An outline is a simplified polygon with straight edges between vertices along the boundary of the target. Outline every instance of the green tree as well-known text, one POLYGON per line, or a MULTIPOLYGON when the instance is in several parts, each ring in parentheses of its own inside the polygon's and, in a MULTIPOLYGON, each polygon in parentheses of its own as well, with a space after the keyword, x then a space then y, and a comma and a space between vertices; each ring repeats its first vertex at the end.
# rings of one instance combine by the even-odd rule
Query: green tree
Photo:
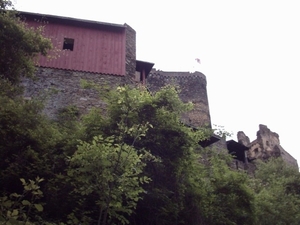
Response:
POLYGON ((20 179, 22 183, 24 189, 22 194, 13 193, 7 196, 0 197, 0 224, 12 224, 10 225, 19 224, 26 224, 30 225, 34 223, 29 222, 35 214, 43 211, 43 206, 36 202, 43 196, 43 192, 40 189, 39 183, 44 180, 38 177, 34 180, 30 180, 27 182, 22 178, 20 179))
POLYGON ((300 175, 297 169, 289 165, 280 158, 272 158, 267 162, 258 162, 256 173, 255 171, 254 189, 256 193, 255 199, 257 222, 256 224, 263 225, 269 224, 288 225, 300 224, 300 194, 299 190, 300 184, 300 175))
POLYGON ((11 8, 12 6, 12 2, 9 0, 0 0, 0 9, 1 13, 2 11, 8 9, 6 8, 11 8))
POLYGON ((42 113, 43 106, 41 102, 34 100, 24 100, 22 97, 22 87, 20 82, 23 77, 34 77, 36 61, 39 54, 45 55, 51 48, 51 41, 43 36, 43 27, 35 29, 27 27, 22 21, 19 14, 14 10, 11 1, 4 0, 0 0, 0 114, 0 193, 7 196, 13 193, 20 193, 23 188, 19 181, 21 177, 32 180, 38 176, 45 178, 45 182, 41 185, 41 190, 45 193, 41 201, 47 202, 45 209, 42 214, 43 218, 57 219, 57 212, 53 210, 53 206, 61 205, 62 213, 69 214, 71 211, 72 206, 65 206, 71 201, 62 200, 70 190, 68 185, 64 181, 64 170, 66 169, 65 156, 74 153, 80 131, 79 125, 73 126, 63 126, 67 123, 57 123, 46 118, 42 113))
POLYGON ((182 216, 187 221, 183 224, 198 224, 203 225, 207 224, 220 225, 256 224, 254 222, 254 193, 250 187, 250 180, 245 171, 239 171, 231 169, 230 166, 232 160, 231 156, 224 152, 220 152, 210 149, 203 149, 196 152, 195 157, 198 161, 190 165, 190 173, 189 182, 185 202, 185 210, 182 216))
POLYGON ((12 99, 5 96, 0 96, 0 137, 0 182, 1 184, 0 191, 13 192, 20 192, 22 187, 19 183, 19 178, 22 177, 26 179, 33 179, 38 176, 46 178, 45 175, 51 170, 52 166, 49 161, 45 162, 55 156, 50 155, 56 144, 61 138, 56 126, 51 124, 41 113, 42 106, 39 102, 31 101, 24 101, 21 97, 12 99))
POLYGON ((0 5, 0 76, 1 80, 7 80, 14 84, 18 84, 21 77, 33 77, 35 70, 37 56, 41 54, 45 56, 52 46, 50 40, 42 36, 43 27, 40 27, 36 29, 27 27, 25 23, 22 22, 15 11, 6 9, 12 6, 11 1, 1 0, 0 5))
POLYGON ((70 160, 71 164, 71 168, 68 173, 70 176, 75 178, 75 191, 80 193, 82 196, 91 195, 95 196, 96 204, 99 208, 99 215, 97 225, 106 224, 117 219, 122 224, 126 224, 129 222, 124 215, 130 215, 134 210, 138 201, 141 197, 140 194, 144 192, 141 184, 149 182, 149 178, 141 175, 145 166, 145 160, 154 159, 151 155, 141 151, 136 151, 133 146, 128 145, 114 137, 104 138, 100 136, 96 136, 91 143, 83 142, 78 146, 78 150, 70 160))
POLYGON ((185 194, 189 163, 191 163, 193 151, 199 147, 198 142, 207 138, 211 131, 206 129, 194 129, 181 123, 180 117, 182 113, 193 108, 191 103, 186 104, 181 101, 175 87, 166 87, 154 94, 149 93, 145 88, 131 88, 127 86, 119 88, 117 92, 105 93, 107 100, 107 110, 103 118, 103 112, 94 111, 85 119, 87 139, 91 139, 93 136, 102 135, 103 137, 118 136, 123 132, 119 125, 129 128, 148 123, 154 127, 147 130, 144 137, 136 139, 129 135, 124 135, 124 142, 130 146, 133 142, 137 150, 144 149, 160 160, 156 162, 147 163, 144 173, 144 175, 151 178, 151 182, 143 185, 146 192, 142 194, 144 200, 138 201, 136 213, 130 218, 130 223, 145 224, 179 224, 180 220, 179 216, 184 207, 183 202, 185 194))

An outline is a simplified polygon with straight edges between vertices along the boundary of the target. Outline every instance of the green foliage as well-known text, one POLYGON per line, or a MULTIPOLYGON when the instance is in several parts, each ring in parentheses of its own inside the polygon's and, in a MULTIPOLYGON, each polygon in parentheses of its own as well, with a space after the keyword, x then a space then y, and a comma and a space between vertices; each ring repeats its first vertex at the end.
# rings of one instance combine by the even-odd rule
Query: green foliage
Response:
POLYGON ((61 122, 65 122, 67 120, 74 121, 72 120, 78 119, 80 114, 79 111, 78 107, 74 106, 75 105, 72 105, 68 106, 64 108, 59 109, 58 114, 58 118, 60 121, 61 122))
POLYGON ((107 105, 106 113, 96 109, 81 118, 76 107, 72 106, 62 109, 57 120, 51 121, 41 115, 42 106, 40 102, 9 96, 4 94, 0 95, 0 130, 2 139, 0 139, 0 165, 2 221, 16 220, 21 225, 27 217, 27 224, 136 224, 192 224, 199 225, 213 224, 217 225, 260 224, 299 224, 299 195, 300 179, 298 171, 287 166, 282 160, 271 160, 267 163, 258 163, 254 178, 244 172, 231 169, 232 159, 230 155, 200 148, 199 141, 207 138, 211 131, 206 129, 193 129, 181 123, 180 115, 193 106, 181 102, 175 87, 167 87, 152 95, 142 88, 132 88, 125 86, 106 93, 107 105), (38 176, 44 177, 45 181, 40 185, 33 181, 24 182, 38 176), (38 187, 39 198, 34 199, 30 197, 34 187, 38 187), (24 187, 28 194, 21 198, 16 193, 21 193, 24 187), (22 187, 19 182, 20 177, 24 178, 22 187))
POLYGON ((25 179, 31 179, 34 177, 39 176, 41 171, 48 171, 47 166, 43 161, 52 156, 47 155, 48 151, 53 147, 60 138, 59 133, 56 132, 55 127, 50 125, 49 121, 40 114, 41 106, 39 102, 31 101, 25 101, 20 98, 12 99, 4 96, 0 96, 0 137, 0 155, 1 159, 6 159, 0 161, 0 173, 1 191, 20 191, 21 186, 16 184, 22 174, 25 179))
POLYGON ((7 9, 12 7, 12 2, 9 0, 0 0, 0 12, 3 13, 3 11, 7 9))
POLYGON ((184 207, 182 201, 185 195, 187 170, 191 161, 192 152, 198 147, 198 142, 207 138, 209 132, 204 129, 195 130, 182 124, 180 118, 182 113, 189 110, 193 107, 190 103, 186 104, 180 100, 175 87, 167 87, 152 95, 142 87, 138 88, 118 87, 116 91, 112 91, 105 96, 107 100, 107 109, 106 116, 102 116, 99 111, 94 111, 84 119, 87 129, 88 139, 96 135, 101 135, 105 137, 115 136, 117 137, 122 136, 125 144, 134 145, 137 150, 144 149, 155 156, 160 161, 147 163, 144 172, 145 176, 150 177, 152 181, 148 184, 143 185, 144 189, 148 191, 143 194, 143 200, 138 202, 136 214, 131 220, 135 220, 136 223, 147 223, 155 218, 158 224, 176 224, 179 220, 179 215, 184 207), (153 128, 146 130, 144 134, 138 139, 134 137, 143 133, 140 129, 146 124, 151 124, 153 128), (133 133, 124 133, 124 129, 133 133))
MULTIPOLYGON (((84 196, 92 194, 96 197, 95 202, 98 206, 100 211, 99 215, 98 224, 106 224, 107 216, 111 219, 117 219, 122 224, 129 223, 123 215, 132 213, 136 206, 137 201, 141 198, 140 195, 145 190, 139 185, 150 182, 150 178, 141 175, 145 166, 145 160, 154 159, 150 154, 144 151, 137 152, 132 146, 123 143, 116 137, 109 137, 104 139, 102 136, 96 136, 91 143, 81 142, 73 157, 70 159, 71 167, 68 172, 69 176, 74 177, 75 191, 84 196)), ((128 132, 136 132, 133 127, 132 131, 129 128, 128 132)))
POLYGON ((22 194, 13 193, 7 196, 0 197, 0 224, 14 225, 21 224, 26 224, 31 225, 31 218, 35 217, 35 213, 36 214, 43 211, 43 205, 35 202, 43 197, 43 193, 40 189, 39 183, 43 181, 44 179, 38 177, 34 180, 30 180, 27 182, 22 178, 20 179, 22 183, 24 189, 22 194))
POLYGON ((232 137, 233 133, 231 132, 226 131, 224 127, 225 126, 222 126, 214 124, 214 129, 213 129, 215 134, 221 137, 226 140, 228 137, 232 137))
POLYGON ((71 159, 71 168, 68 174, 75 177, 76 191, 84 195, 94 194, 97 200, 96 204, 99 206, 99 213, 98 224, 107 224, 107 222, 117 220, 122 224, 129 223, 124 215, 130 215, 136 207, 137 202, 141 199, 141 195, 144 191, 141 185, 149 182, 150 180, 147 175, 143 174, 147 161, 157 161, 150 152, 141 147, 136 148, 136 144, 154 127, 148 121, 144 120, 138 120, 137 112, 139 105, 150 100, 151 96, 148 92, 126 87, 120 87, 115 91, 111 92, 108 96, 110 100, 108 103, 108 112, 110 113, 105 116, 98 111, 94 111, 84 119, 85 122, 87 138, 91 142, 81 142, 75 154, 71 159))
POLYGON ((232 170, 229 165, 232 160, 231 156, 224 153, 218 153, 209 149, 198 152, 194 157, 195 157, 194 163, 190 165, 190 174, 187 192, 185 200, 186 204, 185 210, 182 216, 185 220, 185 224, 209 224, 222 225, 254 224, 254 205, 253 207, 254 194, 249 186, 250 180, 246 173, 243 171, 232 170))
POLYGON ((266 163, 262 162, 258 162, 257 169, 255 175, 254 190, 256 191, 255 200, 256 208, 257 224, 261 225, 272 224, 288 224, 295 225, 300 223, 300 194, 299 190, 300 180, 300 175, 297 169, 288 165, 280 158, 277 159, 273 158, 266 163))
MULTIPOLYGON (((50 50, 52 46, 50 40, 42 36, 43 27, 36 28, 38 29, 29 28, 18 18, 16 12, 10 11, 0 10, 0 44, 1 48, 0 53, 0 76, 2 79, 6 79, 14 84, 18 84, 20 82, 20 78, 24 76, 27 77, 33 77, 36 63, 35 60, 39 54, 46 55, 48 50, 50 50)), ((0 8, 5 9, 11 5, 11 1, 0 1, 0 8)))
MULTIPOLYGON (((38 54, 45 54, 51 47, 51 42, 42 36, 42 28, 34 29, 29 28, 17 18, 17 12, 6 10, 12 8, 11 1, 1 0, 0 7, 0 110, 0 196, 5 196, 5 204, 14 203, 11 206, 18 208, 2 208, 1 214, 6 210, 5 214, 3 218, 12 218, 4 224, 12 224, 10 221, 17 218, 19 221, 13 224, 49 224, 43 219, 48 217, 53 218, 53 214, 49 213, 49 209, 46 204, 42 213, 41 211, 39 216, 26 214, 27 218, 31 216, 33 221, 24 222, 24 217, 20 210, 24 208, 28 213, 28 208, 32 208, 31 212, 34 213, 42 210, 42 205, 33 202, 39 197, 42 197, 39 201, 53 206, 54 200, 54 196, 66 194, 62 185, 57 185, 59 180, 57 175, 65 170, 66 164, 62 154, 65 151, 69 153, 78 136, 72 135, 73 141, 70 140, 70 130, 50 120, 41 114, 43 107, 42 103, 35 100, 24 100, 22 97, 22 89, 19 82, 23 76, 32 77, 34 74, 36 64, 35 60, 38 54), (24 180, 31 180, 39 176, 44 177, 46 181, 41 185, 40 189, 35 190, 38 180, 27 183, 24 180), (14 193, 21 193, 25 187, 25 197, 21 202, 20 198, 24 195, 18 195, 14 193), (24 178, 23 185, 19 182, 21 177, 24 178), (34 198, 28 198, 33 193, 34 198), (60 186, 60 190, 54 189, 60 186), (40 192, 44 192, 43 198, 40 192)), ((76 129, 72 128, 72 131, 76 133, 76 129)), ((66 210, 62 208, 62 213, 66 210)))
POLYGON ((57 205, 63 206, 60 210, 65 217, 73 210, 74 201, 71 196, 66 198, 72 189, 67 182, 65 170, 67 167, 66 156, 73 154, 81 134, 80 125, 69 128, 61 124, 51 121, 41 114, 42 104, 33 100, 24 100, 21 98, 11 98, 0 95, 0 136, 1 134, 0 143, 0 193, 20 193, 23 188, 18 180, 22 177, 27 180, 39 176, 45 177, 45 181, 40 188, 45 193, 42 201, 46 202, 45 209, 42 214, 43 218, 57 219, 61 220, 66 218, 56 218, 61 216, 57 214, 57 205))

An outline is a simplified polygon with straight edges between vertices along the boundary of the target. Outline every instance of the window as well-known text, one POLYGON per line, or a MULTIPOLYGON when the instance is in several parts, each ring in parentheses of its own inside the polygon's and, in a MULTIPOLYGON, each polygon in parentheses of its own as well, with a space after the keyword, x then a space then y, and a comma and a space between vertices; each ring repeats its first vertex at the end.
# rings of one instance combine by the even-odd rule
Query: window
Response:
POLYGON ((141 82, 142 80, 141 72, 137 71, 135 73, 135 81, 137 82, 141 82))
POLYGON ((74 39, 68 38, 64 38, 63 49, 64 50, 68 50, 73 51, 74 45, 74 39))

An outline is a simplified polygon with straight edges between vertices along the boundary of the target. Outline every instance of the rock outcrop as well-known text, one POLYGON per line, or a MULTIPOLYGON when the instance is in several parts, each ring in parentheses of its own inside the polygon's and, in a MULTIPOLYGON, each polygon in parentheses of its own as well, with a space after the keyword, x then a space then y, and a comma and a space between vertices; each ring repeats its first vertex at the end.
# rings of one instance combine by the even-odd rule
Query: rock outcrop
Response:
POLYGON ((257 139, 251 142, 250 141, 248 137, 242 131, 238 132, 238 142, 245 145, 245 146, 249 147, 247 154, 249 161, 252 161, 256 159, 260 159, 265 161, 271 157, 282 157, 283 160, 289 164, 298 168, 297 160, 294 158, 286 151, 283 148, 280 144, 279 136, 277 133, 273 132, 265 125, 259 125, 259 130, 257 133, 257 139))
POLYGON ((237 133, 238 142, 246 146, 249 146, 250 142, 250 140, 248 136, 246 136, 244 132, 240 131, 237 133))

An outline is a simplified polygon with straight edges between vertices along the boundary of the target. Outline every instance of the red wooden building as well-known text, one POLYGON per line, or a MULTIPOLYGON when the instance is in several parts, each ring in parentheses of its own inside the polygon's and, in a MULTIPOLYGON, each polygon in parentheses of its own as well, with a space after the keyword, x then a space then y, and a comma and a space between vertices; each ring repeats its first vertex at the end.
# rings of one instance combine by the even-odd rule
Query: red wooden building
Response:
POLYGON ((55 89, 57 94, 49 96, 45 110, 46 114, 52 116, 60 109, 70 105, 75 105, 82 111, 88 110, 93 107, 105 108, 104 102, 99 99, 98 93, 82 88, 80 84, 82 79, 94 82, 101 85, 106 83, 112 87, 125 84, 139 83, 146 84, 149 91, 155 92, 169 83, 180 86, 180 98, 185 102, 194 102, 194 109, 186 114, 182 117, 184 123, 196 126, 211 125, 206 87, 206 80, 205 75, 199 72, 192 73, 186 72, 167 72, 152 70, 154 64, 144 61, 136 60, 136 34, 134 30, 126 24, 122 25, 85 20, 43 14, 21 12, 21 16, 28 25, 32 27, 44 26, 44 35, 52 40, 54 49, 47 58, 42 56, 39 59, 39 68, 37 72, 38 81, 25 81, 25 96, 39 96, 42 91, 55 89))
POLYGON ((32 27, 44 26, 44 35, 51 39, 54 48, 48 57, 41 56, 39 60, 39 66, 44 67, 69 70, 116 75, 131 75, 134 79, 136 70, 141 72, 141 80, 145 80, 146 70, 149 74, 149 69, 153 64, 140 61, 136 62, 136 51, 135 32, 131 27, 126 24, 122 25, 85 20, 56 16, 44 15, 35 13, 21 12, 21 16, 28 25, 32 27))

